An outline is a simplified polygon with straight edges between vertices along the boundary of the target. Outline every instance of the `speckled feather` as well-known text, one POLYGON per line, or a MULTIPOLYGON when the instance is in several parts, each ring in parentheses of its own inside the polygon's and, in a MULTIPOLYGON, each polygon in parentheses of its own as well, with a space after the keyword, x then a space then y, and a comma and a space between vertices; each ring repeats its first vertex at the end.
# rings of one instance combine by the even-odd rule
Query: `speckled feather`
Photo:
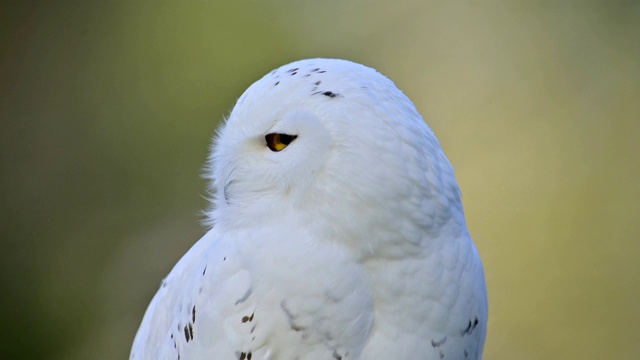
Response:
POLYGON ((481 359, 487 324, 487 299, 482 264, 466 227, 460 194, 453 170, 434 135, 411 103, 388 79, 372 69, 344 60, 310 59, 283 66, 257 81, 243 94, 216 138, 208 169, 213 199, 208 215, 211 230, 193 246, 168 275, 149 306, 133 344, 130 359, 331 360, 420 359, 481 359), (281 151, 271 151, 264 136, 274 133, 298 136, 281 151))

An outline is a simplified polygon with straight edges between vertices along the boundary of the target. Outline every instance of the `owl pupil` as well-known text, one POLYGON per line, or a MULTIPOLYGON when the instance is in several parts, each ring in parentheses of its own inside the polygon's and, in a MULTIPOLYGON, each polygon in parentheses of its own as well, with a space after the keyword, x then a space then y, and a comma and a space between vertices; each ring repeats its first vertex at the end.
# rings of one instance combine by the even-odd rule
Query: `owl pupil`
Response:
POLYGON ((280 142, 285 145, 289 145, 295 138, 296 136, 289 135, 285 134, 280 134, 280 142))

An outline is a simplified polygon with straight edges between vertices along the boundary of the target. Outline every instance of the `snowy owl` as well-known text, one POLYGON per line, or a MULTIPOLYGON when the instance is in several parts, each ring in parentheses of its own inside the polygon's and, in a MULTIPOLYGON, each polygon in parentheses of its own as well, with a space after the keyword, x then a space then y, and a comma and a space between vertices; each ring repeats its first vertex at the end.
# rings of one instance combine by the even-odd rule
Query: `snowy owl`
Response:
POLYGON ((371 68, 344 60, 313 59, 294 62, 273 71, 246 89, 217 135, 207 170, 213 194, 212 207, 207 213, 211 228, 173 268, 150 303, 134 341, 129 359, 319 360, 481 359, 487 326, 487 297, 482 263, 466 227, 460 192, 451 166, 434 135, 409 99, 388 79, 371 68))

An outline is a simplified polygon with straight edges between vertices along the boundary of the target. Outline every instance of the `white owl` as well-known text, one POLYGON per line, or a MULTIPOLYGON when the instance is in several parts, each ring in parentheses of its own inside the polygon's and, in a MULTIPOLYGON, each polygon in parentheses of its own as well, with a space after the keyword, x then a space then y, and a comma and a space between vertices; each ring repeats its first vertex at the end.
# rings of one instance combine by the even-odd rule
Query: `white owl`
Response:
POLYGON ((167 276, 149 306, 134 341, 130 359, 329 360, 481 359, 487 324, 487 294, 481 260, 466 227, 459 189, 451 166, 434 135, 410 101, 391 81, 371 68, 343 60, 313 59, 291 63, 264 76, 243 94, 217 136, 210 160, 209 175, 214 198, 208 217, 213 228, 190 249, 167 276))

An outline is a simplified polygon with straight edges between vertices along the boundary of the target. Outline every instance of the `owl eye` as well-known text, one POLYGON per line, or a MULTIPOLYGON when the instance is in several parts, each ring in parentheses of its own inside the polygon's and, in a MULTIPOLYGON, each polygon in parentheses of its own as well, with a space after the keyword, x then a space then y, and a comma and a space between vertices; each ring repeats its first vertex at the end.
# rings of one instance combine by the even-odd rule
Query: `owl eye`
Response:
POLYGON ((297 138, 297 135, 292 135, 277 133, 270 133, 265 136, 265 138, 267 145, 271 151, 278 152, 282 150, 288 146, 292 142, 297 138))

